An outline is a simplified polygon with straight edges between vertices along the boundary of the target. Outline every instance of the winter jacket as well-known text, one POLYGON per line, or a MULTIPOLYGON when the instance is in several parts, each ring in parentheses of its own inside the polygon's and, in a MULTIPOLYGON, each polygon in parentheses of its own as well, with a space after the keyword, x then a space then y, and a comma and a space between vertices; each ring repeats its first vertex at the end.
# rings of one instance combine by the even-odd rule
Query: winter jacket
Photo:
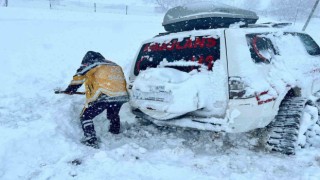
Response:
POLYGON ((68 92, 76 92, 79 87, 84 83, 86 92, 86 104, 95 101, 98 97, 102 95, 105 97, 105 95, 110 98, 110 101, 128 101, 128 94, 126 88, 126 83, 124 75, 122 68, 118 65, 110 61, 104 59, 100 53, 89 51, 83 59, 81 67, 77 71, 77 72, 73 77, 73 79, 70 84, 66 90, 68 92))

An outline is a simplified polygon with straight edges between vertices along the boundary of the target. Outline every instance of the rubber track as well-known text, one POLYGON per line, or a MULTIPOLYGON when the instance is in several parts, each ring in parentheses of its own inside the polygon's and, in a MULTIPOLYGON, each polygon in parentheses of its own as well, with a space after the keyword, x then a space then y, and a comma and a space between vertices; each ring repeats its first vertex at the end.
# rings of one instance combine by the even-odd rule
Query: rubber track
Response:
POLYGON ((300 120, 302 116, 304 108, 307 102, 307 99, 299 97, 293 97, 284 100, 281 104, 279 109, 278 114, 273 122, 268 125, 269 135, 267 142, 267 145, 271 150, 279 152, 290 155, 291 154, 295 154, 295 150, 300 124, 300 120))

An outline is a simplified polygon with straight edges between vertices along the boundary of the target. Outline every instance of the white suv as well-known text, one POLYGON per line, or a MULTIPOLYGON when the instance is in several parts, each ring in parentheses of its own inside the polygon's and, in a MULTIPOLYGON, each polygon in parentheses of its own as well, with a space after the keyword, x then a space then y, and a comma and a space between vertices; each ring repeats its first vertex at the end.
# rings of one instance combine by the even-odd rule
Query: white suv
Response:
MULTIPOLYGON (((275 28, 285 24, 247 24, 244 17, 244 27, 226 27, 224 23, 221 28, 198 30, 184 31, 184 24, 188 24, 185 19, 178 25, 170 24, 169 30, 174 32, 164 33, 144 42, 134 61, 129 79, 128 87, 131 98, 130 102, 133 113, 142 118, 161 126, 174 126, 232 133, 245 132, 259 128, 268 128, 267 147, 273 150, 288 154, 294 154, 297 148, 311 145, 320 139, 320 125, 317 102, 320 94, 320 49, 316 42, 307 34, 290 30, 286 28, 275 28)), ((214 17, 210 17, 210 22, 215 23, 214 17)), ((196 19, 195 28, 200 19, 196 19)))

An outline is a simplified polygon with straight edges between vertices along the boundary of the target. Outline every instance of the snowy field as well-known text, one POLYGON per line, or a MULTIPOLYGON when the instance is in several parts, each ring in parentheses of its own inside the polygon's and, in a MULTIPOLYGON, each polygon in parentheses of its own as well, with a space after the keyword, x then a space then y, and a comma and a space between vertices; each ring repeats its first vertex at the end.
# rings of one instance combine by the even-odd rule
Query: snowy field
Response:
MULTIPOLYGON (((203 132, 179 129, 161 128, 150 125, 143 125, 137 122, 131 113, 127 104, 121 109, 122 133, 118 135, 108 133, 108 124, 104 113, 95 119, 96 128, 101 141, 101 149, 95 149, 85 146, 80 143, 82 132, 78 118, 84 103, 84 97, 76 95, 71 96, 54 94, 53 90, 58 87, 66 88, 79 65, 84 54, 89 50, 99 51, 108 59, 115 61, 123 67, 127 76, 132 61, 142 41, 151 37, 162 31, 162 15, 151 16, 125 15, 102 13, 87 13, 16 8, 0 8, 0 70, 2 74, 0 78, 1 85, 0 96, 0 179, 6 180, 25 179, 181 179, 296 179, 320 180, 320 148, 301 149, 295 156, 288 156, 276 153, 266 152, 259 143, 257 132, 238 134, 223 135, 210 132, 203 132)), ((307 30, 320 44, 320 21, 313 20, 307 30)))
MULTIPOLYGON (((21 8, 44 9, 55 11, 60 11, 60 10, 64 11, 83 12, 92 12, 120 14, 140 15, 153 14, 157 11, 158 13, 163 11, 156 6, 156 4, 151 2, 153 0, 112 0, 114 1, 108 0, 109 1, 103 0, 46 0, 8 0, 8 7, 21 8)), ((0 6, 5 3, 5 0, 0 0, 0 6)))

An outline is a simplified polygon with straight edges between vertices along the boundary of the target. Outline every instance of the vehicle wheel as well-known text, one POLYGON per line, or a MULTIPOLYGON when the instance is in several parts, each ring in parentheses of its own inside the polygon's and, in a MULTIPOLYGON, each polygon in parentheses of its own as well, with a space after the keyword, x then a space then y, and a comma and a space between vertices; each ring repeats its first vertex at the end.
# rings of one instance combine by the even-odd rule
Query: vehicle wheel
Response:
POLYGON ((267 147, 273 151, 275 151, 290 155, 295 153, 297 149, 302 148, 313 145, 315 138, 319 137, 320 131, 320 125, 318 113, 318 108, 310 101, 304 98, 298 97, 290 97, 282 102, 279 109, 278 114, 275 119, 268 127, 267 147))

